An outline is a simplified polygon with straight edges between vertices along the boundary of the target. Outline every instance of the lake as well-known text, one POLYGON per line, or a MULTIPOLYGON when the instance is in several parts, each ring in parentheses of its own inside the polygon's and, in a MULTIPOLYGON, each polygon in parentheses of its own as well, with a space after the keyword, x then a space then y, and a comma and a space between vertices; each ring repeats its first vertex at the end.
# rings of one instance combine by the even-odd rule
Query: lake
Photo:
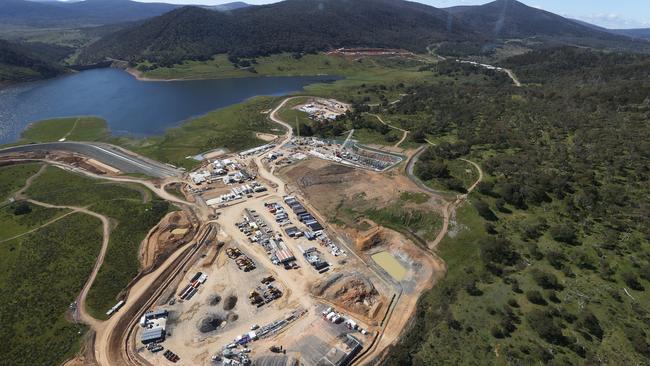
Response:
POLYGON ((12 86, 0 89, 0 144, 16 141, 29 123, 44 119, 82 115, 93 115, 106 119, 113 134, 118 135, 149 136, 163 133, 167 128, 176 126, 184 121, 216 109, 239 103, 252 97, 261 95, 278 96, 303 90, 306 85, 321 82, 332 82, 341 78, 328 76, 284 77, 260 77, 216 80, 168 81, 139 81, 122 70, 106 68, 90 70, 54 79, 12 86))

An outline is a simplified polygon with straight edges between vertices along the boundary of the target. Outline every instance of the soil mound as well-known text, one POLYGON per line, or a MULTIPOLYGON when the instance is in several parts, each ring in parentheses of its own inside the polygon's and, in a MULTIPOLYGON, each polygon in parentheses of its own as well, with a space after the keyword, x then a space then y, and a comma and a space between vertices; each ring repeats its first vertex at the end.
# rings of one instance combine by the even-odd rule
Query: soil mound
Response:
POLYGON ((322 297, 341 306, 350 311, 367 316, 380 304, 381 300, 378 292, 372 283, 368 278, 357 272, 349 272, 345 273, 336 273, 317 283, 312 287, 311 292, 314 296, 322 297))
POLYGON ((213 295, 215 296, 210 297, 209 301, 209 305, 211 306, 215 306, 219 304, 220 303, 222 299, 221 296, 217 295, 213 295))
POLYGON ((365 251, 370 249, 381 245, 385 242, 385 238, 383 232, 379 226, 376 226, 361 234, 357 237, 355 245, 358 250, 365 251))
POLYGON ((238 299, 236 296, 232 295, 231 295, 227 297, 226 297, 223 304, 223 309, 227 311, 234 309, 235 305, 236 306, 238 299))
POLYGON ((208 333, 216 330, 223 324, 225 320, 220 316, 216 314, 213 314, 201 320, 199 328, 199 331, 203 333, 208 333))

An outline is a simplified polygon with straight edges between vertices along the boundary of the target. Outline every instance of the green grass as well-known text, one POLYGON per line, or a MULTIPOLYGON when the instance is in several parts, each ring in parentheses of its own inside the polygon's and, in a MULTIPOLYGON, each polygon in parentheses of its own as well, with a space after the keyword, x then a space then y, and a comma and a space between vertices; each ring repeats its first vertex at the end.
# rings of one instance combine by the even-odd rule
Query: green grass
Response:
POLYGON ((364 212, 365 216, 378 224, 403 233, 414 234, 427 241, 435 239, 442 225, 441 217, 437 213, 423 209, 406 207, 399 203, 397 203, 387 207, 378 209, 370 209, 364 212))
POLYGON ((393 146, 403 137, 403 132, 392 129, 385 135, 384 135, 379 132, 372 129, 365 128, 361 129, 356 129, 352 138, 362 144, 380 145, 387 146, 393 146), (387 136, 392 140, 388 141, 387 136))
MULTIPOLYGON (((465 190, 475 183, 479 176, 478 172, 474 166, 460 159, 453 160, 444 160, 444 162, 447 166, 451 177, 457 179, 465 190)), ((436 190, 443 191, 448 191, 451 189, 440 179, 434 178, 423 183, 436 190)), ((418 161, 416 165, 424 163, 422 161, 418 161)))
POLYGON ((112 229, 109 245, 104 262, 87 297, 87 307, 90 314, 94 317, 100 319, 106 319, 106 311, 116 304, 119 295, 127 285, 137 274, 139 270, 139 262, 138 257, 140 244, 150 229, 158 223, 170 208, 167 202, 160 200, 154 200, 146 204, 138 203, 128 200, 99 201, 92 209, 117 221, 116 227, 112 229))
MULTIPOLYGON (((143 204, 143 187, 108 183, 68 172, 49 166, 33 183, 27 193, 29 197, 52 204, 66 206, 82 206, 111 218, 114 224, 105 260, 88 295, 87 302, 88 311, 93 316, 100 319, 106 319, 105 312, 117 302, 118 295, 136 275, 139 269, 138 252, 140 244, 148 232, 170 209, 166 202, 156 199, 143 204)), ((153 192, 148 192, 148 196, 153 196, 153 192)))
POLYGON ((279 127, 268 120, 267 115, 261 112, 271 109, 278 102, 278 98, 264 97, 257 97, 243 103, 220 109, 186 123, 179 127, 170 129, 162 136, 157 136, 141 140, 115 141, 136 152, 157 160, 188 168, 196 166, 198 162, 186 158, 216 148, 226 148, 231 151, 238 151, 254 147, 266 143, 255 136, 255 132, 265 132, 274 133, 279 127))
POLYGON ((438 213, 431 211, 429 206, 423 206, 428 200, 428 196, 424 194, 415 192, 403 192, 398 199, 386 204, 381 205, 374 201, 367 200, 365 194, 359 194, 354 197, 340 201, 335 211, 332 212, 328 220, 341 225, 362 229, 358 226, 361 219, 369 219, 378 224, 404 234, 410 237, 416 236, 425 241, 432 240, 436 237, 442 225, 442 219, 438 213))
POLYGON ((117 199, 129 199, 135 201, 141 201, 141 195, 140 191, 128 187, 128 185, 114 184, 108 184, 100 180, 96 180, 79 175, 70 173, 55 167, 49 166, 32 184, 25 194, 31 198, 40 201, 62 206, 76 206, 89 207, 98 202, 107 201, 117 199))
POLYGON ((19 215, 15 214, 15 208, 18 204, 16 203, 0 207, 0 242, 4 241, 8 239, 25 233, 42 225, 55 218, 70 211, 67 210, 51 209, 27 203, 31 211, 27 214, 19 215))
POLYGON ((29 177, 37 173, 41 166, 39 163, 29 163, 27 164, 21 164, 3 167, 0 167, 0 204, 5 202, 9 197, 12 194, 22 188, 29 177))
POLYGON ((0 81, 5 81, 20 82, 34 80, 41 78, 42 76, 38 71, 26 67, 22 67, 0 63, 0 81))
POLYGON ((256 59, 257 63, 253 65, 256 74, 249 70, 239 69, 229 62, 225 55, 217 55, 211 60, 202 62, 198 61, 187 61, 182 64, 167 68, 158 68, 144 73, 145 77, 156 79, 213 79, 260 76, 304 76, 323 75, 342 76, 346 78, 330 84, 313 84, 305 88, 308 94, 337 98, 346 101, 366 98, 373 103, 380 103, 380 95, 391 101, 397 99, 402 91, 398 90, 384 90, 380 92, 372 91, 372 86, 376 86, 404 82, 416 82, 423 77, 434 75, 430 72, 419 72, 418 69, 426 62, 400 60, 388 57, 375 57, 356 60, 322 54, 312 55, 304 55, 301 59, 296 59, 290 54, 280 54, 256 59))
POLYGON ((81 214, 74 214, 24 237, 0 244, 0 295, 4 301, 0 309, 0 340, 2 344, 3 356, 0 360, 0 365, 14 366, 49 365, 58 365, 78 351, 81 332, 85 332, 85 327, 69 323, 64 316, 70 303, 74 301, 91 271, 99 251, 101 240, 101 223, 95 218, 81 214))
POLYGON ((31 124, 22 134, 22 138, 25 143, 30 142, 48 142, 57 141, 62 138, 75 141, 102 141, 107 139, 109 135, 107 125, 105 120, 94 117, 79 116, 79 117, 61 118, 41 121, 31 124))
POLYGON ((257 97, 242 103, 214 111, 176 127, 168 130, 162 135, 140 139, 123 137, 111 137, 104 120, 92 117, 74 117, 41 121, 34 123, 24 132, 20 143, 57 141, 68 133, 67 140, 82 141, 100 141, 116 144, 156 160, 187 168, 195 167, 199 162, 187 158, 215 148, 225 148, 231 151, 238 151, 261 145, 266 143, 255 136, 255 132, 279 133, 279 127, 268 120, 267 114, 261 113, 272 108, 279 100, 278 98, 264 97, 257 97))
POLYGON ((314 121, 310 119, 307 113, 293 108, 299 105, 306 103, 309 99, 309 97, 299 97, 289 101, 285 104, 283 108, 278 111, 278 115, 281 119, 289 124, 293 127, 294 133, 296 130, 296 120, 299 125, 313 125, 314 121))
POLYGON ((182 186, 179 184, 174 183, 176 184, 172 184, 165 186, 165 191, 183 200, 187 199, 186 198, 182 192, 182 186))
POLYGON ((419 192, 403 192, 400 196, 400 201, 401 201, 405 203, 409 203, 422 204, 428 201, 430 198, 427 194, 419 192))

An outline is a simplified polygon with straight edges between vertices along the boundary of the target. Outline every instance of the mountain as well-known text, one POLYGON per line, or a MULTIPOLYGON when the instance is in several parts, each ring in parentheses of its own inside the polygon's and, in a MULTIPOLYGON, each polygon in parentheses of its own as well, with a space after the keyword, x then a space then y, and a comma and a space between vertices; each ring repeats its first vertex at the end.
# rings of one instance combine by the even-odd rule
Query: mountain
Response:
POLYGON ((528 6, 515 0, 499 0, 480 6, 462 6, 447 8, 446 10, 481 33, 491 38, 496 39, 539 37, 596 39, 609 40, 616 40, 621 38, 611 34, 543 10, 528 6))
POLYGON ((144 3, 128 0, 89 0, 74 2, 55 2, 51 1, 41 2, 22 0, 0 0, 0 22, 4 25, 13 25, 37 27, 78 26, 102 25, 123 22, 136 21, 157 16, 178 8, 178 5, 159 3, 144 3))
POLYGON ((253 6, 244 2, 241 2, 237 1, 239 2, 234 2, 217 5, 211 6, 210 6, 205 7, 212 10, 221 11, 230 11, 248 7, 253 6))
POLYGON ((217 53, 229 53, 236 56, 252 57, 281 52, 309 52, 341 47, 359 46, 400 48, 421 52, 434 41, 479 36, 445 11, 418 3, 398 0, 287 0, 275 4, 248 7, 226 12, 216 12, 197 7, 184 7, 108 36, 91 45, 81 53, 80 59, 86 62, 94 62, 108 57, 131 61, 147 60, 163 65, 170 64, 187 59, 206 59, 217 53))
POLYGON ((608 30, 611 32, 622 35, 637 39, 641 39, 650 40, 650 28, 642 28, 640 29, 616 29, 608 30))
POLYGON ((32 51, 22 46, 2 40, 0 40, 0 83, 5 82, 12 82, 29 81, 53 77, 61 74, 64 70, 60 67, 52 63, 43 60, 32 51))

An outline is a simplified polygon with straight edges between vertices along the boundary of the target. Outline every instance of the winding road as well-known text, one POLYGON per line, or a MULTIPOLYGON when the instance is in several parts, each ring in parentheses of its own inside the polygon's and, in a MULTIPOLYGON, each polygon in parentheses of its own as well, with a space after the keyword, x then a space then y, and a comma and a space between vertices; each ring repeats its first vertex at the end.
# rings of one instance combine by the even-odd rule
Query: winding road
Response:
POLYGON ((389 124, 382 119, 379 115, 375 114, 369 114, 372 116, 376 117, 380 122, 381 123, 393 129, 403 132, 403 136, 402 137, 393 147, 399 147, 406 139, 407 138, 410 131, 397 127, 393 125, 389 124))
POLYGON ((87 295, 96 277, 96 276, 104 261, 110 238, 110 221, 108 217, 92 211, 84 207, 55 205, 35 200, 28 197, 26 193, 36 178, 42 174, 48 166, 44 164, 38 171, 27 179, 24 186, 14 195, 14 199, 25 201, 45 208, 70 210, 71 212, 60 216, 31 231, 35 231, 74 213, 82 213, 96 218, 101 221, 103 229, 103 234, 101 248, 91 273, 86 281, 75 302, 76 306, 74 314, 74 320, 82 322, 96 329, 101 322, 90 315, 86 310, 85 304, 87 295))

